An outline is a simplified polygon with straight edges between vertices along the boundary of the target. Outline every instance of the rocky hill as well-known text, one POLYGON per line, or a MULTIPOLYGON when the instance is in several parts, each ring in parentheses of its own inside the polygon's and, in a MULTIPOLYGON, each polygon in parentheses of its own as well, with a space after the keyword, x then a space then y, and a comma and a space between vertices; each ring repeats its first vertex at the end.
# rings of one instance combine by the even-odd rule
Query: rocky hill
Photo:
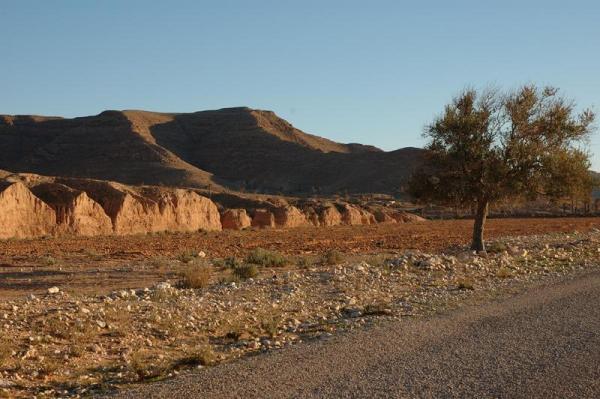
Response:
POLYGON ((107 111, 95 116, 66 119, 55 117, 27 116, 0 116, 0 169, 47 175, 111 180, 129 184, 148 184, 181 187, 210 188, 217 191, 223 188, 261 192, 302 193, 319 192, 325 194, 345 192, 372 192, 393 193, 398 191, 421 158, 422 150, 410 147, 387 153, 375 147, 356 144, 343 144, 302 132, 272 112, 242 108, 229 108, 220 110, 191 113, 162 113, 139 111, 107 111))

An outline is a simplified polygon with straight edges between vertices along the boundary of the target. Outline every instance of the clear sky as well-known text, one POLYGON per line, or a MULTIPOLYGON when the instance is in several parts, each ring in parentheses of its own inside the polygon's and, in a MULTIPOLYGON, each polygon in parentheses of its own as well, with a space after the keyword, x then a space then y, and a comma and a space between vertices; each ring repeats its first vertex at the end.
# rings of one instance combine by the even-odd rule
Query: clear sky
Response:
MULTIPOLYGON (((75 116, 96 114, 106 109, 137 109, 185 112, 236 106, 270 109, 303 130, 339 141, 373 144, 387 150, 408 146, 423 146, 422 129, 456 92, 467 86, 481 87, 491 84, 508 89, 529 82, 558 86, 579 104, 600 111, 600 1, 526 1, 475 1, 279 0, 267 1, 53 0, 0 0, 0 113, 75 116)), ((593 167, 600 170, 600 137, 592 139, 593 167)))

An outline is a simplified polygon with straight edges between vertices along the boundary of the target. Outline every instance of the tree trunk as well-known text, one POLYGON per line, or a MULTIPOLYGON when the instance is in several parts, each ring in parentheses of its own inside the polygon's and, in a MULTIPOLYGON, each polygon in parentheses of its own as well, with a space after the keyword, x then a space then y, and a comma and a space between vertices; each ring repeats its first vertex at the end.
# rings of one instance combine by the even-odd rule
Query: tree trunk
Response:
POLYGON ((485 252, 485 246, 483 238, 484 228, 488 212, 488 201, 484 199, 477 201, 477 208, 475 216, 471 249, 478 252, 485 252))

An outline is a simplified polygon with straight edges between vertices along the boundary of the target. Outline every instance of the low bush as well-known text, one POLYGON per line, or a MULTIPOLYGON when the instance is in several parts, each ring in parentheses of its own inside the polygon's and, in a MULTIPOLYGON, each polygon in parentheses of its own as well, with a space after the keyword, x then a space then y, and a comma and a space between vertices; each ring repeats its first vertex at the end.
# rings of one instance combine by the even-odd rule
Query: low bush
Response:
POLYGON ((473 290, 475 289, 473 280, 469 278, 462 278, 464 279, 460 279, 457 283, 457 288, 460 290, 473 290))
POLYGON ((486 251, 489 253, 501 253, 505 251, 507 251, 508 247, 505 243, 499 242, 492 242, 487 245, 486 251))
POLYGON ((253 278, 257 276, 259 272, 257 266, 252 264, 248 264, 244 265, 240 265, 232 269, 232 275, 236 278, 242 281, 249 278, 253 278))
POLYGON ((289 260, 285 256, 280 253, 276 251, 272 251, 260 248, 256 248, 251 252, 247 255, 246 260, 245 258, 246 263, 253 264, 266 267, 280 267, 289 264, 289 260))
POLYGON ((210 283, 212 275, 212 268, 210 264, 191 264, 183 269, 180 274, 181 278, 180 283, 181 287, 186 288, 198 289, 207 287, 210 283))
POLYGON ((326 265, 336 265, 342 263, 345 259, 344 255, 340 252, 334 249, 331 249, 324 253, 321 258, 321 262, 326 265))
POLYGON ((181 358, 177 359, 174 363, 172 367, 175 369, 182 367, 189 366, 198 366, 196 365, 208 366, 216 363, 217 357, 210 345, 205 344, 199 346, 193 350, 187 355, 181 358))

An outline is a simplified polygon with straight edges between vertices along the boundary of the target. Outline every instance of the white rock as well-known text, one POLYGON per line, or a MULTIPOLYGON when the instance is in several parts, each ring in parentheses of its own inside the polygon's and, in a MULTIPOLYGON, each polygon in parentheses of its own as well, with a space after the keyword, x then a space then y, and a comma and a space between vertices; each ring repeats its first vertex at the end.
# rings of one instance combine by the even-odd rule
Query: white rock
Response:
POLYGON ((171 288, 171 284, 167 282, 163 282, 159 283, 154 287, 158 290, 167 290, 171 288))
POLYGON ((57 286, 53 286, 53 287, 48 288, 47 292, 49 293, 47 294, 56 294, 60 292, 60 290, 57 286))
POLYGON ((1 378, 0 379, 0 388, 8 388, 12 387, 16 385, 14 382, 1 378))

